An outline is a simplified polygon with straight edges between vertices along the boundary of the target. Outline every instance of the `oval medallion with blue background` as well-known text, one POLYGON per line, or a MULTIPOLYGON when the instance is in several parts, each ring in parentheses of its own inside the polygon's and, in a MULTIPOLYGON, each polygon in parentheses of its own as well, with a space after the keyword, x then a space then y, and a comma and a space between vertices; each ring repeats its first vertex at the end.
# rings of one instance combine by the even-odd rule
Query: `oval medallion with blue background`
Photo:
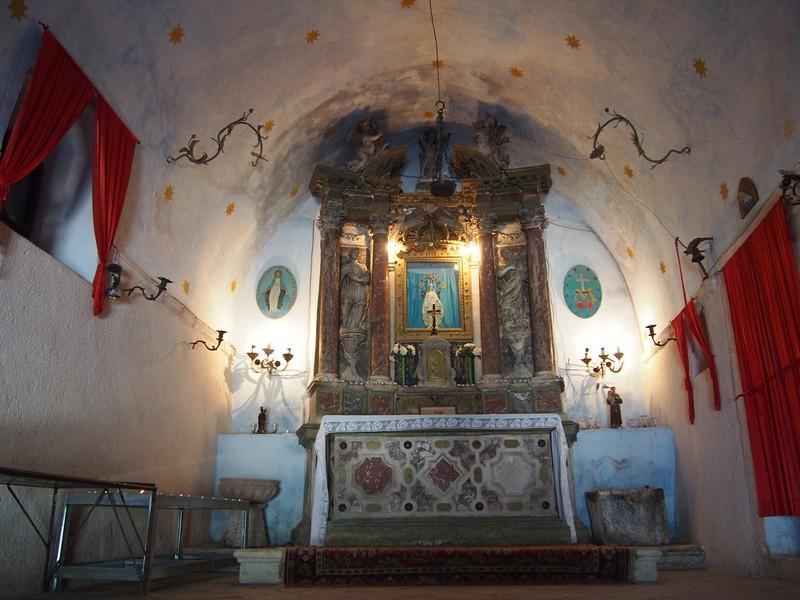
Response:
POLYGON ((581 318, 588 318, 596 314, 601 304, 602 298, 602 288, 596 273, 590 268, 584 265, 574 265, 567 273, 564 280, 564 299, 572 313, 581 318))
POLYGON ((257 303, 261 311, 266 317, 275 319, 283 317, 292 307, 297 297, 297 286, 295 278, 291 271, 286 266, 276 265, 268 268, 261 276, 257 286, 257 303))

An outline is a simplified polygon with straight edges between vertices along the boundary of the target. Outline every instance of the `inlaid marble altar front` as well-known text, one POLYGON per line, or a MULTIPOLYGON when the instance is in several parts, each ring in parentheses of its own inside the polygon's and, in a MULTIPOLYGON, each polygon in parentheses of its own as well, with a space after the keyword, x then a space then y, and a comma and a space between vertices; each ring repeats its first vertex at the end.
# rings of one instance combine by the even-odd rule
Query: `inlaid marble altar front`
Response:
POLYGON ((556 483, 553 465, 553 429, 496 433, 446 432, 415 433, 335 434, 329 437, 329 462, 332 520, 344 518, 368 519, 377 517, 400 518, 410 515, 433 517, 440 515, 477 516, 484 514, 503 515, 557 516, 556 483))
POLYGON ((573 507, 569 493, 567 461, 568 446, 559 414, 529 414, 525 415, 421 416, 323 416, 314 445, 316 464, 312 493, 310 544, 319 545, 329 543, 328 531, 335 531, 337 543, 345 545, 377 525, 384 539, 402 538, 402 530, 417 527, 416 544, 437 544, 440 539, 459 539, 486 526, 498 532, 519 530, 516 543, 542 543, 536 536, 537 528, 562 537, 563 542, 576 541, 573 507), (447 523, 450 532, 442 534, 441 523, 447 523))

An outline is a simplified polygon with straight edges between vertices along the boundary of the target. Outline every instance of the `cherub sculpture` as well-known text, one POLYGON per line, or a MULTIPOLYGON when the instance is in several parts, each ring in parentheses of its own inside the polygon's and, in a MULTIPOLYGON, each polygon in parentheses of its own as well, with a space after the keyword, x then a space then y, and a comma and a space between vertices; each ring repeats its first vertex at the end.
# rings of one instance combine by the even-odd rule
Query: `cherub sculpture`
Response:
POLYGON ((345 168, 350 171, 359 172, 365 168, 368 163, 387 147, 387 144, 377 144, 383 135, 378 125, 377 118, 373 116, 359 122, 355 128, 351 129, 348 135, 348 141, 359 143, 359 147, 356 152, 356 158, 346 163, 345 168))

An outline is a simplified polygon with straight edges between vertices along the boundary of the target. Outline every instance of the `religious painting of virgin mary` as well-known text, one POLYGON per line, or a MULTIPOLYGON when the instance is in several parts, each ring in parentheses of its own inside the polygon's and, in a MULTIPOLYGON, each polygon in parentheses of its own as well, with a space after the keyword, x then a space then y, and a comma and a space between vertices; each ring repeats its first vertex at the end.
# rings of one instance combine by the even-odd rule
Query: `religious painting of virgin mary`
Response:
POLYGON ((433 314, 432 310, 436 308, 437 327, 441 329, 456 329, 462 327, 459 292, 459 271, 455 262, 443 263, 413 262, 408 265, 406 273, 407 313, 407 327, 431 329, 433 314))
POLYGON ((439 335, 451 341, 471 341, 472 333, 469 268, 460 256, 433 256, 429 254, 398 261, 396 284, 397 311, 395 320, 397 329, 396 338, 403 341, 424 340, 430 335, 434 316, 439 335))
POLYGON ((256 297, 257 303, 261 311, 266 317, 275 319, 283 317, 291 308, 296 300, 297 292, 297 286, 295 278, 291 271, 286 266, 276 265, 268 268, 261 276, 257 286, 256 297))

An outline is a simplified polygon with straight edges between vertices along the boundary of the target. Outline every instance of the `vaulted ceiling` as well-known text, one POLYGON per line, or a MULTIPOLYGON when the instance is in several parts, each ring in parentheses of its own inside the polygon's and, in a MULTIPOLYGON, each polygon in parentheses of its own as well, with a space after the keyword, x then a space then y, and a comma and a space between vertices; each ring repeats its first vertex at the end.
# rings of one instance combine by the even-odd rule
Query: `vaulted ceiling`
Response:
MULTIPOLYGON (((307 185, 315 163, 341 164, 353 155, 346 133, 365 115, 376 114, 389 144, 414 142, 417 128, 431 122, 436 92, 433 37, 427 0, 172 1, 12 0, 0 17, 0 124, 5 126, 25 73, 34 62, 41 32, 36 20, 44 21, 141 140, 117 241, 118 246, 152 275, 163 274, 190 287, 173 292, 209 323, 219 322, 235 303, 229 284, 246 276, 251 263, 277 227, 308 199, 307 185), (252 136, 241 127, 232 134, 223 155, 207 166, 165 162, 194 132, 204 141, 252 107, 251 122, 271 129, 263 151, 269 161, 250 166, 252 136)), ((522 0, 434 0, 446 116, 458 142, 469 142, 471 122, 489 112, 508 127, 511 167, 545 163, 553 165, 553 193, 603 239, 625 276, 642 319, 670 317, 680 297, 672 238, 714 237, 715 254, 725 249, 745 227, 735 202, 739 177, 753 178, 763 199, 778 183, 777 169, 790 167, 798 160, 800 107, 798 83, 800 4, 794 1, 629 1, 537 2, 522 0), (603 131, 607 160, 588 160, 592 136, 607 107, 618 110, 637 126, 649 156, 660 157, 670 149, 691 145, 691 155, 674 155, 655 169, 637 153, 626 127, 603 131)), ((690 289, 700 281, 690 272, 690 289)))

